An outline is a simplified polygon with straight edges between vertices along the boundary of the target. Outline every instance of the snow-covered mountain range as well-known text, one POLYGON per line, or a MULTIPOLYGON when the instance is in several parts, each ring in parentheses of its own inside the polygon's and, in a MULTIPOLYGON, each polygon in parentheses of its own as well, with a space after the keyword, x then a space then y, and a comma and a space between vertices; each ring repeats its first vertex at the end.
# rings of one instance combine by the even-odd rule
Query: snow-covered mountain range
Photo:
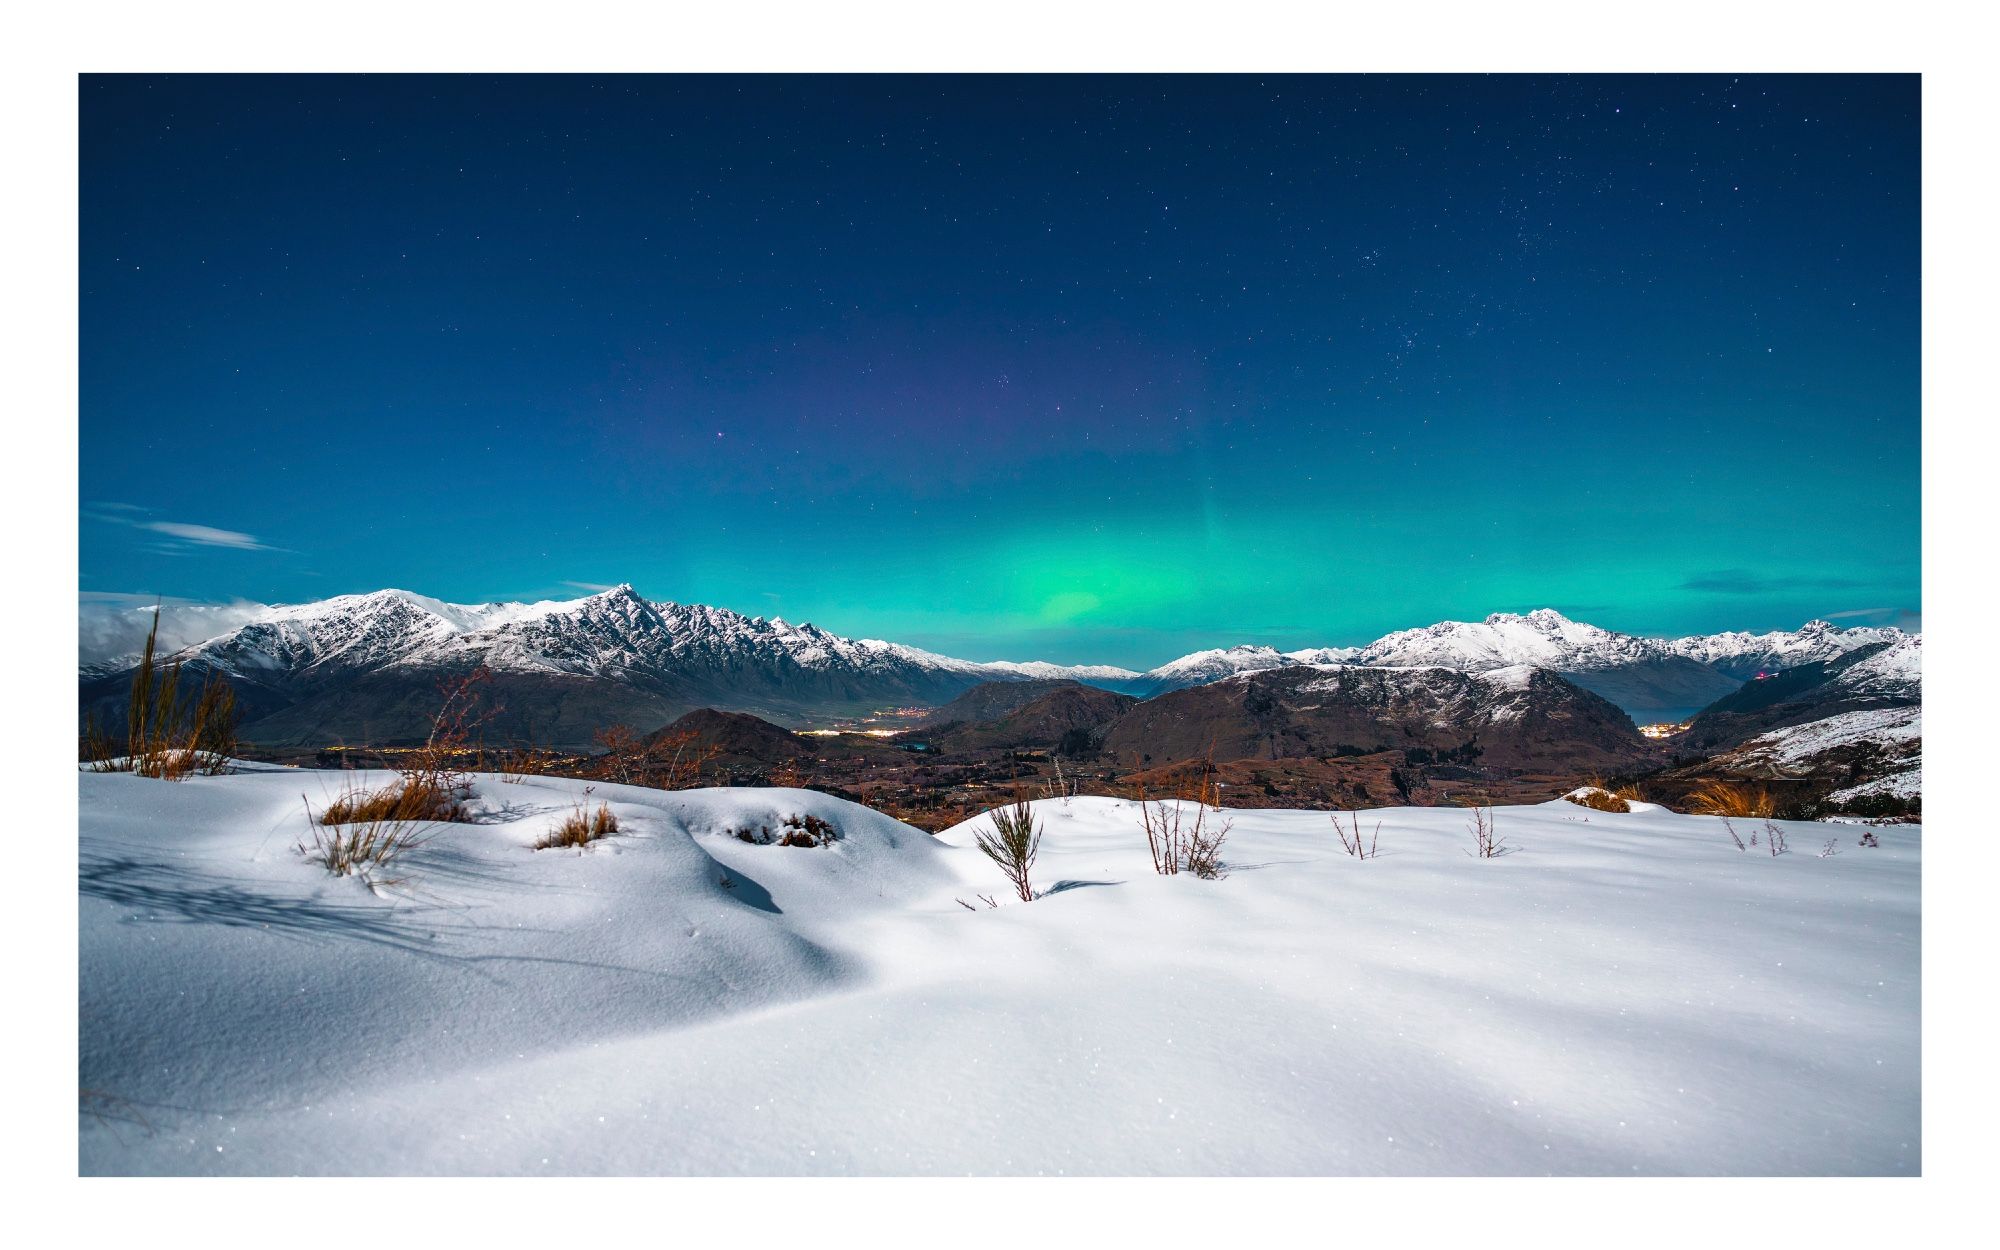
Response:
MULTIPOLYGON (((1299 666, 1440 667, 1472 672, 1530 666, 1556 671, 1641 719, 1683 716, 1731 692, 1756 673, 1834 659, 1862 647, 1915 638, 1893 628, 1850 628, 1815 620, 1795 632, 1729 633, 1674 639, 1645 638, 1570 620, 1552 609, 1397 631, 1366 646, 1285 651, 1251 645, 1195 652, 1143 673, 1113 666, 963 660, 884 640, 846 638, 819 628, 712 607, 650 601, 624 585, 577 600, 459 605, 396 589, 297 605, 233 605, 226 619, 169 606, 164 632, 200 630, 204 618, 242 622, 173 652, 173 657, 237 681, 252 715, 278 715, 286 734, 306 739, 338 727, 343 715, 286 718, 285 712, 366 680, 379 703, 385 683, 433 687, 436 675, 481 667, 571 701, 571 722, 596 714, 666 720, 694 706, 715 705, 793 720, 902 704, 939 704, 980 681, 1065 678, 1147 697, 1244 673, 1299 666), (583 682, 619 687, 617 694, 582 697, 583 682)), ((108 696, 132 664, 150 618, 150 608, 98 603, 80 630, 83 688, 108 696)))
MULTIPOLYGON (((252 740, 291 743, 346 739, 394 740, 412 734, 439 676, 484 667, 494 673, 509 733, 559 743, 587 742, 594 727, 621 721, 651 728, 695 707, 713 706, 794 721, 898 705, 934 705, 981 681, 1063 678, 1096 683, 1129 681, 1139 675, 1115 667, 963 661, 883 640, 844 638, 816 627, 705 606, 647 601, 626 585, 578 600, 458 606, 398 589, 260 609, 241 625, 170 653, 193 670, 218 672, 237 686, 252 740)), ((135 657, 128 651, 81 666, 86 704, 114 696, 135 657)), ((142 638, 151 611, 126 607, 125 639, 142 638)))
MULTIPOLYGON (((983 680, 1014 678, 1131 679, 1140 675, 1114 666, 965 661, 882 640, 844 638, 809 624, 793 625, 780 618, 751 617, 717 607, 648 601, 626 584, 583 599, 529 603, 453 604, 398 589, 345 596, 299 605, 266 605, 243 624, 172 653, 176 659, 206 663, 229 675, 253 678, 277 672, 461 666, 467 661, 505 672, 612 675, 664 665, 729 668, 786 665, 808 670, 885 674, 951 673, 983 680)), ((137 660, 137 651, 131 648, 83 664, 85 673, 124 670, 137 660)), ((144 635, 151 608, 128 608, 126 638, 144 635)))
POLYGON ((1353 664, 1374 667, 1444 667, 1466 672, 1526 665, 1553 670, 1643 719, 1676 720, 1727 694, 1754 675, 1838 657, 1858 648, 1912 637, 1895 628, 1843 628, 1824 621, 1811 621, 1796 632, 1728 633, 1666 639, 1620 633, 1570 619, 1549 608, 1520 615, 1499 612, 1476 622, 1449 621, 1391 633, 1365 646, 1281 653, 1269 647, 1243 646, 1194 653, 1145 673, 1134 685, 1139 693, 1151 694, 1201 684, 1238 673, 1299 665, 1353 664))

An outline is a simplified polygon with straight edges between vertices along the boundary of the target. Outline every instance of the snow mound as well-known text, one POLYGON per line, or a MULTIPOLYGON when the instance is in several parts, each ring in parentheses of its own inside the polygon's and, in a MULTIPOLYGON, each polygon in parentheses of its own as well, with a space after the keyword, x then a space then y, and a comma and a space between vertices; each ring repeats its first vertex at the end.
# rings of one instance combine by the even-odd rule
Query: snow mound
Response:
MULTIPOLYGON (((438 826, 392 888, 333 878, 300 856, 301 793, 322 804, 344 775, 265 768, 176 784, 118 775, 80 775, 80 1171, 102 1173, 1918 1174, 1918 827, 1879 830, 1882 846, 1833 856, 1740 854, 1717 820, 1643 809, 1619 815, 1559 803, 1495 809, 1496 830, 1517 853, 1475 860, 1463 810, 1395 808, 1358 813, 1380 857, 1349 859, 1323 812, 1232 810, 1222 881, 1155 875, 1133 803, 1104 797, 1035 803, 1043 834, 1033 903, 1015 902, 973 843, 985 815, 931 837, 866 809, 806 790, 657 791, 547 779, 476 781, 476 823, 438 826), (564 811, 602 800, 620 817, 621 833, 576 852, 528 849, 564 811), (832 822, 840 834, 824 847, 750 845, 733 831, 796 814, 832 822)), ((1792 842, 1817 845, 1827 826, 1795 825, 1792 842)))

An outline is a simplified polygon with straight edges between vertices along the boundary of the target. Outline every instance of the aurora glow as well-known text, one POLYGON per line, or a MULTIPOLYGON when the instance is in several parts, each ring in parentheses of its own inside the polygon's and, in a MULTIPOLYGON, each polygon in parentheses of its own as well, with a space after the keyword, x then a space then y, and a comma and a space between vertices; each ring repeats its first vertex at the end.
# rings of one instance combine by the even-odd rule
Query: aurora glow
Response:
POLYGON ((458 601, 573 595, 598 582, 985 658, 1153 664, 1202 645, 1342 645, 1429 621, 1543 606, 1634 633, 1794 627, 1810 616, 1919 611, 1919 91, 1916 77, 1386 78, 85 78, 82 85, 82 588, 289 601, 394 585, 458 601))

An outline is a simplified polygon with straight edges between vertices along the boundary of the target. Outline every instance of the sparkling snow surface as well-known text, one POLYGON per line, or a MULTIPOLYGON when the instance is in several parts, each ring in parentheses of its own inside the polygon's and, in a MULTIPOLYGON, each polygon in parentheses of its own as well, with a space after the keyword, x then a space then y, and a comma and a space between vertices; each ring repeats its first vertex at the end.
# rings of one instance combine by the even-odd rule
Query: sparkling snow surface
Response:
POLYGON ((1497 830, 1518 853, 1478 861, 1459 809, 1391 809, 1362 815, 1364 832, 1381 822, 1379 859, 1346 858, 1323 813, 1234 811, 1225 881, 1154 876, 1131 803, 1091 798, 1036 804, 1046 830, 1032 904, 1012 903, 966 824, 935 838, 829 796, 789 790, 656 791, 601 785, 625 832, 582 852, 529 850, 582 783, 478 781, 483 823, 439 827, 395 888, 330 877, 301 858, 302 792, 321 805, 344 775, 274 768, 174 784, 121 775, 80 775, 80 1167, 84 1173, 1918 1173, 1919 830, 1890 826, 1865 850, 1854 827, 1790 824, 1790 855, 1736 851, 1718 821, 1649 809, 1616 816, 1561 803, 1497 809, 1497 830), (725 831, 797 812, 830 818, 846 836, 828 849, 746 845, 725 831))

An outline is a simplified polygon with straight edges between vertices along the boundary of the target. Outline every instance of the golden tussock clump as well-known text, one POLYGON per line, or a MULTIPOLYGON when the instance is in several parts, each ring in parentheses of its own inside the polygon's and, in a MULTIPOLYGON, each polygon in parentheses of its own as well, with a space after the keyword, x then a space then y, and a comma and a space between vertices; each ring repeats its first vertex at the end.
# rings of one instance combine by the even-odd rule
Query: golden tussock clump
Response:
POLYGON ((573 810, 546 835, 534 844, 535 849, 548 849, 585 846, 589 843, 618 832, 619 822, 606 803, 600 803, 595 811, 591 812, 580 806, 573 810))
POLYGON ((1594 810, 1613 813, 1626 813, 1631 810, 1628 799, 1599 786, 1592 785, 1581 787, 1562 796, 1567 801, 1594 810))
POLYGON ((1691 813, 1735 817, 1768 818, 1774 815, 1775 803, 1766 787, 1720 780, 1711 780, 1703 783, 1688 794, 1686 802, 1691 813))

